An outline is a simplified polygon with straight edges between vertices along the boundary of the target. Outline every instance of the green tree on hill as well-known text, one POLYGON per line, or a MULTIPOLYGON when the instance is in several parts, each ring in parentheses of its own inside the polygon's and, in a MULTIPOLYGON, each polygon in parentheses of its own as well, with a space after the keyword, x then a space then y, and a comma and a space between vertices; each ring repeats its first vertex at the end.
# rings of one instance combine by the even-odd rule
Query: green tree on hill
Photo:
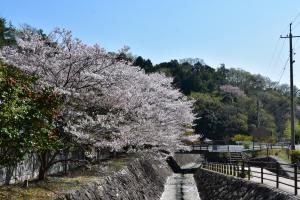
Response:
POLYGON ((0 47, 10 45, 15 44, 15 38, 14 36, 16 31, 14 27, 11 25, 7 26, 6 20, 4 18, 0 18, 0 47))

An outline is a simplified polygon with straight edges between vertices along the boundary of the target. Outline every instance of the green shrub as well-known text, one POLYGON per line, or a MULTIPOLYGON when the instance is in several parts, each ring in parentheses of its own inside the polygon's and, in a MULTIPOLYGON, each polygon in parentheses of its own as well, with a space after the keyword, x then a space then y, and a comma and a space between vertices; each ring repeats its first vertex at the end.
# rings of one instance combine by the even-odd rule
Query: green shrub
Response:
POLYGON ((236 134, 236 136, 235 134, 233 138, 232 136, 232 140, 237 142, 240 141, 240 142, 243 141, 248 141, 248 142, 253 140, 253 137, 248 135, 236 134))
POLYGON ((294 163, 300 163, 300 151, 296 150, 292 150, 294 151, 291 151, 291 162, 294 163))
POLYGON ((250 143, 248 142, 247 142, 243 143, 244 150, 245 149, 249 149, 250 147, 250 143))

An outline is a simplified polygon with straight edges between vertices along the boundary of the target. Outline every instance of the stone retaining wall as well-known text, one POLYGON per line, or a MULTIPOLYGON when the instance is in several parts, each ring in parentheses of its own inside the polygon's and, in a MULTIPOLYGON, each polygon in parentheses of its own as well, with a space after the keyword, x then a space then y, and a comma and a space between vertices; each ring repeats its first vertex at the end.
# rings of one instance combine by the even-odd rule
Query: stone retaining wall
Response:
MULTIPOLYGON (((35 154, 31 154, 23 161, 18 164, 18 165, 11 167, 0 167, 0 186, 6 184, 12 184, 24 181, 25 180, 30 180, 35 178, 38 176, 39 168, 40 164, 36 155, 35 154)), ((59 163, 52 166, 49 171, 48 174, 55 174, 67 170, 75 165, 71 163, 63 164, 64 163, 59 163)), ((58 157, 59 160, 62 157, 58 157)))
POLYGON ((275 188, 272 188, 262 184, 252 182, 231 176, 229 176, 204 169, 199 168, 194 176, 198 189, 200 196, 202 200, 263 200, 295 200, 300 198, 295 196, 291 194, 286 193, 275 188))
MULTIPOLYGON (((30 154, 32 155, 28 155, 26 159, 18 164, 18 165, 9 168, 0 166, 0 186, 4 185, 5 184, 12 184, 26 180, 34 179, 38 176, 39 168, 40 164, 36 155, 34 154, 30 154)), ((71 168, 77 167, 79 163, 73 163, 69 162, 67 163, 58 163, 51 167, 48 174, 56 174, 62 172, 67 171, 71 168)), ((71 158, 81 160, 85 159, 84 152, 79 151, 69 152, 67 159, 68 158, 71 158)), ((111 153, 107 150, 103 149, 104 150, 98 150, 96 159, 100 160, 109 158, 111 153)), ((62 155, 58 155, 57 159, 62 159, 66 158, 62 155)))
POLYGON ((167 177, 172 174, 171 170, 167 165, 165 161, 157 158, 151 155, 145 155, 135 160, 122 170, 114 175, 105 177, 93 182, 86 186, 74 191, 59 196, 56 200, 115 200, 119 199, 126 200, 158 200, 162 194, 167 177))

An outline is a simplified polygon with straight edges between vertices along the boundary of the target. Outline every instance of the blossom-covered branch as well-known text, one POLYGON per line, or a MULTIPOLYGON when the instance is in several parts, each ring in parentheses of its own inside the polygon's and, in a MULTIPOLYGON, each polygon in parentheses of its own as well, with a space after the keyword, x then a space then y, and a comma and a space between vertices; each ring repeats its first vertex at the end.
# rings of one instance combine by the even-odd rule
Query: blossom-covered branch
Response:
POLYGON ((158 73, 146 75, 139 67, 132 66, 118 58, 120 53, 124 53, 124 49, 117 53, 108 53, 98 45, 90 46, 84 44, 78 39, 73 38, 71 32, 63 29, 56 29, 47 36, 43 35, 31 28, 25 27, 20 32, 16 40, 18 45, 1 48, 0 57, 6 62, 15 66, 28 73, 37 75, 42 86, 53 87, 56 91, 65 96, 65 102, 61 111, 66 122, 65 131, 72 134, 80 142, 92 144, 101 147, 107 146, 113 149, 117 150, 127 146, 137 146, 150 145, 173 150, 181 146, 180 137, 184 130, 184 125, 192 123, 194 117, 192 113, 192 102, 187 100, 180 92, 172 87, 172 79, 158 73))

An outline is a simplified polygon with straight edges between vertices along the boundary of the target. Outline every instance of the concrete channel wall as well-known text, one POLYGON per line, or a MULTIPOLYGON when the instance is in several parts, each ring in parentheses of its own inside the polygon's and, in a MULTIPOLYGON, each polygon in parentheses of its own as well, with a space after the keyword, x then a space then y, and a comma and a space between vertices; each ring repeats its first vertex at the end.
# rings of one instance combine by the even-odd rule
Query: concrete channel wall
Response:
POLYGON ((115 199, 130 200, 159 200, 164 189, 164 185, 167 179, 172 173, 172 171, 164 160, 159 159, 151 154, 147 154, 139 158, 136 159, 129 164, 122 170, 118 172, 113 175, 105 177, 99 177, 99 179, 77 190, 69 192, 60 196, 55 199, 57 200, 111 200, 115 199))
POLYGON ((260 200, 295 200, 300 198, 295 196, 291 194, 286 193, 275 188, 271 188, 265 185, 244 180, 240 178, 229 176, 215 172, 210 171, 205 169, 199 168, 196 172, 194 176, 198 189, 200 196, 202 200, 260 200))

